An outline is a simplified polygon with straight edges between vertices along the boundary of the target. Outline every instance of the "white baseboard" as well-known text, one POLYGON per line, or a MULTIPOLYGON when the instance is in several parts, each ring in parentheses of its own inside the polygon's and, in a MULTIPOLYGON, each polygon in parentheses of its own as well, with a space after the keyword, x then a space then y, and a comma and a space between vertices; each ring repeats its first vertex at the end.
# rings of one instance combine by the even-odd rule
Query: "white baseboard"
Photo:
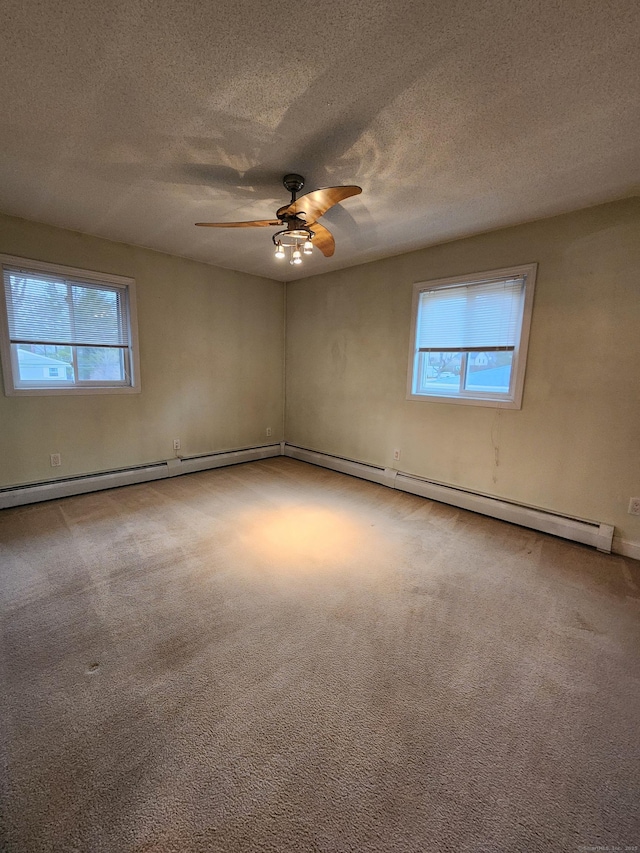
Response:
POLYGON ((615 553, 638 560, 640 560, 640 542, 635 542, 623 539, 615 535, 613 539, 612 551, 615 553))
POLYGON ((323 467, 329 468, 336 471, 388 486, 387 477, 387 469, 357 462, 339 457, 331 456, 284 443, 283 455, 323 467))
POLYGON ((185 458, 175 458, 144 466, 73 477, 52 481, 0 489, 0 509, 139 483, 215 468, 282 455, 280 443, 271 445, 185 458))
POLYGON ((284 455, 424 497, 526 527, 592 546, 606 553, 611 553, 614 527, 601 522, 572 518, 533 507, 509 502, 504 500, 438 483, 391 469, 386 469, 297 447, 286 444, 284 455))

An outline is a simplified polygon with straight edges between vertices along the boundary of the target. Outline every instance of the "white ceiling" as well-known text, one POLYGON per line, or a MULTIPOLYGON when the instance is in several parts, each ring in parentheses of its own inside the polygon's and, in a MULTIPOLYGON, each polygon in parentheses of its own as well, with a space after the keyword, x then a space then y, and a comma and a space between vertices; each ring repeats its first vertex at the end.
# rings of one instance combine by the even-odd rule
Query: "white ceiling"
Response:
POLYGON ((640 2, 631 0, 329 0, 323 3, 185 0, 3 0, 0 43, 0 209, 11 214, 282 280, 328 271, 447 240, 639 193, 640 180, 640 2), (193 222, 273 218, 276 209, 290 199, 280 181, 286 171, 305 175, 307 191, 324 186, 358 183, 364 192, 328 212, 321 221, 335 234, 335 257, 326 260, 317 250, 299 269, 274 259, 270 229, 198 229, 193 222))

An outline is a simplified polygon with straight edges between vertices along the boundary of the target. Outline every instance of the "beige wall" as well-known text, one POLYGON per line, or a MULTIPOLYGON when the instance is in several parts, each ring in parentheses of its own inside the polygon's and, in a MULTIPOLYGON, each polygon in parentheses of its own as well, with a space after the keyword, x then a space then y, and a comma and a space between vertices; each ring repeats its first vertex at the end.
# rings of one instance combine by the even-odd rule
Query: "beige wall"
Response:
POLYGON ((292 444, 377 465, 391 467, 446 483, 579 517, 614 524, 618 537, 640 543, 640 519, 627 514, 628 497, 640 494, 640 199, 633 199, 490 233, 287 285, 286 438, 292 444), (414 282, 534 262, 539 263, 523 404, 520 411, 405 399, 412 289, 414 282), (401 448, 401 462, 393 463, 393 448, 401 448))
POLYGON ((282 439, 283 317, 284 286, 280 283, 10 217, 0 216, 0 252, 131 277, 136 279, 142 387, 140 394, 27 397, 0 397, 0 487, 159 461, 174 456, 173 437, 180 437, 184 456, 268 443, 282 439), (49 454, 61 452, 62 468, 51 469, 49 454), (266 427, 272 427, 273 438, 266 440, 266 427))

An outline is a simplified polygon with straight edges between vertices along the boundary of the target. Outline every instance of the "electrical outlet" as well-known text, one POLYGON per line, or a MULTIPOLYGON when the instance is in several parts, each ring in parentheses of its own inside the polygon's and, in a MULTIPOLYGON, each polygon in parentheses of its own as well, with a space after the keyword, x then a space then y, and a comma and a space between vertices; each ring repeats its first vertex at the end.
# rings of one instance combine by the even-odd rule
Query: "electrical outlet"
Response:
POLYGON ((181 442, 179 438, 175 438, 173 441, 173 447, 174 451, 177 451, 181 449, 181 442))
POLYGON ((399 461, 401 456, 401 452, 400 449, 395 449, 393 453, 393 457, 394 461, 399 461))
POLYGON ((629 503, 628 513, 632 515, 636 515, 640 516, 640 497, 631 497, 629 503))
POLYGON ((272 435, 272 428, 268 427, 266 430, 266 436, 269 437, 272 435))
POLYGON ((50 463, 51 467, 56 467, 61 466, 61 454, 59 453, 54 453, 50 455, 50 463))

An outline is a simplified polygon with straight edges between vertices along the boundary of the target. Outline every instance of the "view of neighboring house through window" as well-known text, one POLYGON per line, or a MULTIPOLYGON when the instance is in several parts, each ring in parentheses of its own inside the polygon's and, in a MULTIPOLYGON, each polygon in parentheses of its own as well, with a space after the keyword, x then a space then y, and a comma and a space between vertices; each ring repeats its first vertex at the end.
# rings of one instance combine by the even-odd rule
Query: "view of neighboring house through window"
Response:
POLYGON ((95 393, 138 390, 135 338, 135 307, 132 280, 3 256, 3 369, 7 393, 95 393))
POLYGON ((414 284, 414 295, 408 397, 415 400, 424 399, 521 408, 527 347, 536 268, 536 264, 473 275, 414 284))

